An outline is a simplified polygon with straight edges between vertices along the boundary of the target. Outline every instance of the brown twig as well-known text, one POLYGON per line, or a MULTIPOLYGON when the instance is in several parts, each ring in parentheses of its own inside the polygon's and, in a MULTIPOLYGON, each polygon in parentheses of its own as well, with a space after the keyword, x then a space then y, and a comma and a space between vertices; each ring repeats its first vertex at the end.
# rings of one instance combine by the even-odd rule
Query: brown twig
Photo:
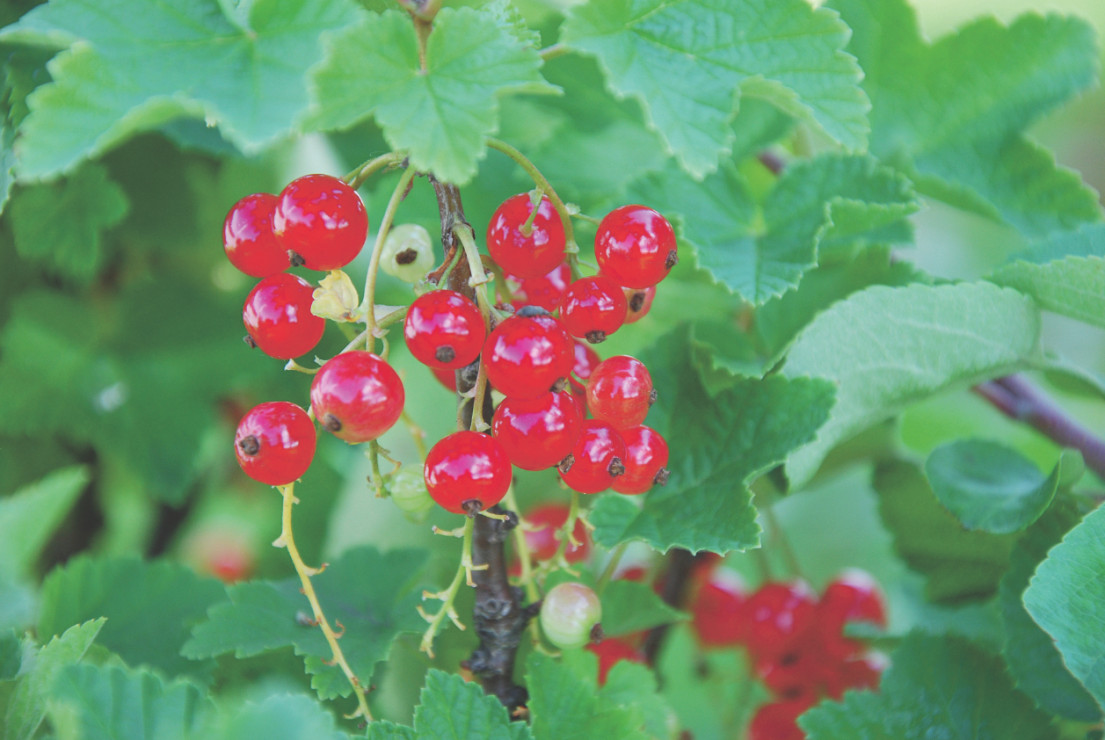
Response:
POLYGON ((1105 478, 1105 441, 1072 419, 1042 391, 1021 375, 1011 375, 976 385, 972 390, 985 399, 1007 417, 1027 424, 1060 445, 1080 451, 1087 466, 1100 477, 1105 478))

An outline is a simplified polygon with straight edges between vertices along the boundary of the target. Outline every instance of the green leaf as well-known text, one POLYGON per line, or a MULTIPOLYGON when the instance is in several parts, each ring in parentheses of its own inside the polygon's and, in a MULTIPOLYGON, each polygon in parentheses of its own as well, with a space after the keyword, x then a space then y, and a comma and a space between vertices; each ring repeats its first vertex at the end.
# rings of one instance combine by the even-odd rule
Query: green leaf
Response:
MULTIPOLYGON (((384 660, 393 641, 401 633, 422 631, 424 623, 416 610, 420 595, 412 590, 413 581, 421 571, 427 552, 414 550, 394 550, 383 554, 369 546, 347 551, 312 581, 322 608, 332 626, 340 621, 345 630, 341 645, 354 673, 367 682, 379 661, 384 660)), ((338 668, 321 663, 332 655, 321 629, 299 623, 296 615, 312 613, 297 578, 278 582, 256 581, 228 587, 229 601, 213 605, 205 621, 197 625, 181 652, 191 658, 206 658, 232 652, 240 658, 291 645, 300 654, 316 659, 310 662, 316 685, 325 698, 350 695, 351 687, 338 668)))
POLYGON ((883 675, 878 693, 849 692, 842 703, 826 702, 804 714, 799 722, 810 740, 925 740, 932 738, 971 738, 975 740, 1045 740, 1058 737, 1047 716, 1035 709, 1025 696, 1014 688, 998 658, 959 638, 937 637, 914 633, 905 639, 891 656, 891 665, 883 675))
POLYGON ((104 262, 103 233, 120 222, 127 212, 128 202, 121 188, 110 179, 105 168, 96 164, 87 164, 65 179, 55 183, 36 185, 18 191, 9 208, 16 251, 30 261, 44 265, 49 271, 81 283, 89 283, 96 275, 104 262))
POLYGON ((184 566, 168 562, 146 562, 133 558, 95 558, 80 555, 49 574, 43 584, 37 634, 44 636, 60 633, 67 625, 101 616, 109 618, 99 636, 99 643, 116 653, 131 666, 148 665, 172 676, 183 674, 203 677, 213 666, 213 661, 194 663, 181 656, 180 651, 193 624, 201 619, 209 607, 225 598, 223 586, 214 579, 202 578, 184 566))
POLYGON ((998 268, 990 278, 993 282, 1011 287, 1034 297, 1043 308, 1105 328, 1105 225, 1083 226, 1080 230, 1054 235, 1036 244, 1024 253, 1016 255, 1006 264, 998 268))
POLYGON ((839 250, 897 237, 896 241, 908 241, 910 232, 904 219, 919 207, 908 181, 869 157, 829 154, 788 166, 762 205, 755 204, 744 177, 730 165, 698 184, 671 167, 634 185, 629 198, 663 205, 666 212, 680 224, 681 241, 694 247, 697 264, 709 273, 715 281, 753 304, 761 304, 796 287, 804 273, 816 266, 819 249, 839 250))
POLYGON ((350 737, 335 727, 334 715, 325 710, 318 702, 307 696, 293 694, 271 695, 260 702, 249 702, 235 707, 219 718, 213 728, 209 728, 202 736, 211 740, 241 740, 245 738, 263 738, 267 740, 342 740, 350 737))
POLYGON ((498 96, 513 92, 546 92, 554 90, 540 76, 541 61, 536 49, 519 41, 511 24, 495 12, 445 8, 437 15, 426 45, 425 70, 421 70, 416 33, 408 15, 394 11, 368 17, 331 40, 326 61, 314 75, 316 106, 312 123, 319 128, 345 128, 372 114, 391 147, 409 151, 411 165, 446 181, 463 184, 474 176, 478 162, 485 154, 485 139, 499 131, 498 96))
POLYGON ((649 585, 626 580, 616 580, 608 583, 601 594, 602 610, 602 625, 603 633, 608 636, 622 635, 649 629, 656 626, 686 619, 688 615, 672 607, 662 600, 649 585))
POLYGON ((23 644, 15 629, 8 629, 0 633, 0 681, 8 681, 14 679, 20 671, 23 661, 23 644))
POLYGON ((256 0, 228 16, 225 3, 214 0, 180 0, 167 4, 130 0, 88 3, 77 0, 60 0, 37 7, 16 23, 0 31, 0 42, 67 48, 49 63, 52 80, 29 96, 30 114, 23 124, 17 148, 21 178, 40 178, 71 170, 81 160, 98 155, 139 132, 154 129, 181 115, 217 122, 225 137, 245 152, 254 152, 293 131, 309 103, 304 73, 322 57, 321 34, 349 26, 363 15, 350 0, 256 0))
POLYGON ((645 494, 642 507, 639 498, 611 494, 600 498, 590 515, 595 541, 609 547, 630 540, 643 540, 662 552, 672 547, 723 552, 758 546, 760 530, 748 485, 752 479, 780 463, 789 452, 810 439, 825 420, 832 401, 832 387, 820 381, 771 377, 761 380, 743 379, 711 399, 695 373, 685 332, 676 332, 663 336, 642 360, 648 367, 660 397, 645 421, 664 435, 669 445, 670 482, 645 494))
POLYGON ((879 512, 884 524, 893 536, 894 549, 908 566, 926 577, 925 592, 928 599, 936 602, 986 598, 992 595, 1008 565, 1010 552, 1015 540, 1011 535, 996 535, 983 532, 969 532, 938 502, 919 468, 911 464, 893 461, 876 466, 873 485, 879 497, 879 512))
POLYGON ((498 699, 485 693, 479 685, 465 681, 460 676, 433 669, 427 673, 425 686, 422 691, 420 704, 415 710, 414 719, 415 737, 428 739, 465 738, 478 738, 490 740, 531 740, 533 736, 524 722, 512 722, 506 709, 498 699))
POLYGON ((597 657, 585 651, 574 651, 573 655, 565 654, 563 663, 543 653, 532 652, 526 662, 526 682, 530 695, 528 706, 531 711, 533 736, 541 740, 556 738, 560 740, 607 740, 612 737, 621 740, 644 740, 648 737, 642 728, 643 719, 640 706, 621 706, 601 695, 597 687, 597 657))
POLYGON ((4 718, 5 740, 27 740, 34 736, 45 715, 57 676, 64 668, 80 661, 103 627, 106 619, 100 618, 70 627, 61 635, 53 638, 35 654, 28 673, 22 676, 9 700, 4 718))
POLYGON ((1035 621, 1052 639, 1062 656, 1063 663, 1091 694, 1100 709, 1105 706, 1105 615, 1099 607, 1105 597, 1105 585, 1100 576, 1105 564, 1105 509, 1099 508, 1088 515, 1064 536, 1060 544, 1051 549, 1032 577, 1023 598, 1027 611, 1035 621))
POLYGON ((1033 123, 1095 83, 1098 56, 1092 28, 1083 19, 1025 14, 1006 27, 993 18, 982 18, 930 45, 922 40, 913 9, 903 0, 835 0, 831 2, 854 32, 847 50, 857 56, 865 74, 863 86, 872 100, 870 152, 902 168, 925 194, 1004 221, 1028 234, 1043 234, 1101 218, 1096 195, 1082 184, 1077 173, 1057 167, 1052 156, 1022 135, 1033 123))
POLYGON ((87 469, 82 467, 71 467, 55 471, 38 482, 0 499, 0 569, 14 577, 25 576, 37 560, 50 537, 69 511, 88 482, 89 476, 87 469))
POLYGON ((968 530, 981 530, 998 534, 1006 534, 1023 530, 1039 518, 1051 503, 1063 478, 1068 476, 1064 468, 1084 469, 1080 459, 1069 456, 1060 459, 1049 476, 1041 473, 1032 462, 1016 451, 1000 443, 986 440, 955 440, 932 450, 924 465, 925 474, 937 498, 968 530))
POLYGON ((1040 315, 1029 297, 985 283, 937 286, 911 285, 899 288, 876 286, 854 294, 817 316, 798 337, 786 360, 783 374, 792 378, 810 376, 835 382, 838 398, 827 423, 821 428, 815 441, 797 450, 787 460, 787 475, 795 486, 810 480, 831 448, 862 430, 897 414, 911 403, 953 387, 963 387, 1017 370, 1036 352, 1040 315))
POLYGON ((151 671, 127 669, 117 666, 71 665, 62 670, 55 682, 49 705, 50 718, 60 740, 144 740, 151 737, 160 740, 186 739, 194 736, 211 710, 210 702, 195 685, 182 681, 167 683, 151 671))
POLYGON ((606 681, 600 690, 600 695, 603 700, 617 706, 628 708, 636 708, 644 714, 644 728, 651 738, 661 738, 669 736, 671 731, 673 711, 664 698, 658 694, 658 685, 655 673, 649 667, 627 660, 622 660, 615 664, 607 674, 606 681))
POLYGON ((606 74, 608 87, 619 97, 633 96, 642 104, 648 120, 686 171, 698 179, 716 168, 723 155, 730 153, 735 138, 730 125, 740 95, 765 99, 787 113, 815 125, 850 149, 862 149, 866 143, 868 102, 858 86, 862 74, 854 58, 842 52, 849 30, 833 13, 814 9, 798 0, 745 0, 720 2, 708 0, 617 0, 573 6, 563 27, 561 41, 572 48, 598 57, 606 74))
POLYGON ((379 720, 370 724, 368 728, 368 736, 369 740, 416 740, 417 737, 413 728, 383 720, 379 720))
POLYGON ((1019 689, 1036 701, 1042 708, 1054 714, 1084 722, 1100 721, 1102 713, 1086 690, 1064 665, 1061 654, 1049 635, 1035 622, 1026 609, 1022 597, 1038 564, 1046 558, 1048 552, 1081 518, 1075 506, 1060 498, 1018 541, 1012 553, 1009 572, 1002 578, 999 589, 999 602, 1004 636, 1003 655, 1010 674, 1019 689))

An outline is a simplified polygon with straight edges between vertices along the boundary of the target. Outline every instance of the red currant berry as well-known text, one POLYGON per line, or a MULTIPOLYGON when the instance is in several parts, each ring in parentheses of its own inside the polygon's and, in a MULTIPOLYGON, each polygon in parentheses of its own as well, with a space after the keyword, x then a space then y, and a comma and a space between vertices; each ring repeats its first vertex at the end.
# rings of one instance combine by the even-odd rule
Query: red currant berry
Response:
POLYGON ((610 425, 599 420, 587 420, 582 423, 581 433, 569 457, 564 460, 559 467, 561 477, 568 487, 578 492, 587 494, 598 493, 610 488, 615 478, 624 473, 625 445, 619 433, 610 425))
POLYGON ((853 569, 844 572, 827 586, 817 606, 817 616, 816 629, 827 652, 837 658, 843 659, 860 651, 863 647, 859 642, 843 637, 844 626, 851 621, 869 622, 881 627, 886 627, 886 616, 882 597, 875 579, 864 571, 853 569))
POLYGON ((486 328, 482 314, 476 304, 458 292, 447 290, 436 290, 418 297, 411 305, 405 320, 404 334, 411 354, 422 363, 434 368, 455 370, 468 365, 478 357, 486 337, 486 328))
POLYGON ((640 494, 649 490, 654 484, 663 485, 668 481, 669 473, 666 467, 669 455, 667 443, 659 433, 647 426, 637 426, 621 430, 620 433, 626 445, 625 473, 616 478, 612 486, 614 491, 624 494, 640 494))
POLYGON ((507 279, 517 284, 518 288, 512 292, 516 299, 513 304, 517 308, 527 305, 538 306, 550 312, 557 310, 564 293, 571 282, 571 272, 567 263, 562 262, 545 275, 531 278, 522 278, 512 275, 506 275, 507 279))
POLYGON ((257 549, 247 531, 241 528, 226 524, 204 523, 191 531, 184 539, 181 546, 181 558, 199 573, 211 575, 228 584, 239 582, 250 578, 256 570, 257 560, 257 549))
POLYGON ((251 345, 259 348, 266 354, 277 359, 289 359, 300 356, 313 349, 319 342, 325 330, 325 320, 311 313, 313 298, 313 289, 308 282, 297 276, 286 273, 279 273, 266 278, 259 282, 248 295, 243 308, 243 320, 251 345))
POLYGON ((742 642, 745 636, 745 625, 741 612, 747 597, 744 584, 738 575, 725 568, 709 568, 694 597, 691 610, 694 628, 703 646, 729 646, 742 642))
MULTIPOLYGON (((524 516, 527 527, 524 531, 525 542, 531 558, 535 561, 544 561, 554 557, 560 546, 559 532, 567 520, 570 509, 565 505, 557 503, 549 503, 538 506, 524 516)), ((581 520, 577 519, 572 531, 574 539, 581 544, 575 545, 568 541, 565 548, 565 558, 570 563, 578 562, 586 559, 590 553, 591 544, 587 529, 581 520)))
POLYGON ((627 305, 622 289, 611 280, 600 275, 575 281, 567 288, 560 305, 560 320, 571 335, 586 338, 589 343, 598 343, 604 341, 608 335, 614 333, 625 321, 627 305))
POLYGON ((572 371, 573 375, 580 380, 585 381, 589 379, 593 371, 602 361, 601 357, 587 344, 576 339, 574 349, 574 365, 572 371))
POLYGON ((494 388, 508 397, 533 398, 548 392, 556 385, 567 378, 571 372, 574 356, 572 340, 557 320, 549 316, 515 315, 504 320, 488 336, 483 353, 488 380, 494 388))
POLYGON ((761 658, 756 661, 755 670, 764 685, 776 695, 791 697, 811 692, 819 694, 823 687, 827 668, 835 668, 824 663, 815 643, 810 640, 804 639, 797 642, 779 654, 768 658, 761 658))
POLYGON ((501 402, 492 419, 492 434, 500 443, 513 464, 525 470, 541 470, 557 465, 571 452, 581 431, 582 418, 570 394, 565 392, 550 392, 533 399, 508 397, 501 402))
POLYGON ((310 466, 316 447, 316 433, 314 425, 307 413, 297 405, 287 402, 267 402, 254 407, 240 420, 235 437, 235 452, 242 470, 252 479, 274 486, 286 485, 300 478, 310 466))
POLYGON ((238 270, 252 277, 262 278, 282 272, 291 265, 286 251, 273 232, 272 219, 277 200, 276 196, 264 192, 247 196, 236 203, 229 211, 224 222, 224 249, 229 260, 238 270))
POLYGON ((551 643, 562 649, 570 649, 580 647, 591 641, 593 631, 601 619, 601 604, 598 597, 592 589, 583 584, 575 582, 564 582, 555 586, 546 593, 541 605, 539 619, 542 630, 551 643))
POLYGON ((627 301, 627 313, 625 323, 634 323, 647 315, 651 308, 655 296, 656 290, 655 286, 650 286, 643 289, 638 289, 622 288, 627 301))
POLYGON ((746 640, 750 650, 756 660, 770 660, 795 646, 816 619, 816 607, 813 593, 804 582, 787 583, 771 582, 763 585, 747 599, 743 611, 743 618, 746 624, 746 640))
POLYGON ((529 194, 524 193, 510 197, 501 204, 491 218, 487 231, 487 246, 490 256, 505 271, 521 278, 537 278, 546 275, 564 260, 566 241, 562 222, 550 200, 543 195, 534 217, 529 219, 535 208, 529 194))
POLYGON ((586 388, 573 378, 569 378, 569 387, 572 400, 580 414, 581 419, 586 419, 588 415, 588 411, 586 403, 586 388))
POLYGON ((273 218, 273 227, 284 248, 294 253, 293 262, 314 270, 332 270, 342 268, 354 259, 362 249, 368 233, 368 218, 362 201, 355 191, 341 180, 328 175, 314 174, 298 178, 287 185, 280 194, 273 218))
POLYGON ((502 500, 510 485, 512 478, 510 462, 500 444, 490 436, 472 431, 460 431, 443 438, 429 451, 424 466, 424 477, 428 492, 435 502, 452 513, 469 513, 468 509, 487 509, 502 500))
POLYGON ((312 411, 323 427, 348 443, 360 443, 376 439, 393 426, 402 414, 405 400, 404 388, 399 377, 392 367, 378 356, 366 351, 350 351, 337 355, 325 363, 314 377, 310 392, 312 411))
POLYGON ((595 241, 595 252, 600 272, 623 286, 631 288, 646 288, 660 282, 677 262, 677 247, 674 232, 670 223, 656 211, 641 205, 626 205, 613 210, 603 218, 598 228, 595 241))
POLYGON ((622 640, 615 638, 609 638, 597 643, 589 643, 585 648, 596 655, 599 661, 598 674, 598 682, 600 686, 605 685, 610 670, 618 663, 624 660, 641 664, 646 663, 646 658, 639 650, 632 645, 622 640))
POLYGON ((753 716, 748 729, 747 740, 804 740, 807 735, 797 726, 797 719, 816 702, 816 698, 812 696, 773 702, 762 705, 753 716))
POLYGON ((622 355, 608 358, 599 364, 592 373, 587 385, 587 405, 594 417, 605 421, 618 429, 622 429, 642 424, 656 396, 650 375, 643 363, 633 357, 622 355))

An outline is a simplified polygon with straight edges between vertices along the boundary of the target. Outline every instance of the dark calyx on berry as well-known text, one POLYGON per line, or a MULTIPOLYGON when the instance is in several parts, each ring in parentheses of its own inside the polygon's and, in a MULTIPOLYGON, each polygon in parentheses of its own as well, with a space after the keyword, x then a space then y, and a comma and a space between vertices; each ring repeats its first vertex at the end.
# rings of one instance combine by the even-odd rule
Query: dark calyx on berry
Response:
POLYGON ((678 255, 676 250, 671 250, 668 254, 665 260, 664 264, 669 270, 675 266, 678 262, 678 255))
POLYGON ((607 469, 610 475, 616 477, 625 474, 626 470, 624 463, 618 456, 613 456, 607 469))
POLYGON ((573 454, 568 454, 557 466, 558 470, 563 473, 566 473, 570 471, 575 462, 575 458, 573 454))
POLYGON ((253 338, 247 334, 247 335, 243 337, 243 342, 251 349, 256 349, 257 345, 253 338))
POLYGON ((669 468, 663 467, 655 474, 653 481, 654 485, 664 486, 668 483, 671 474, 669 468))
POLYGON ((395 262, 400 265, 405 265, 413 263, 418 258, 418 252, 414 249, 408 248, 395 255, 395 262))
POLYGON ((291 266, 296 267, 302 267, 305 263, 305 259, 293 250, 288 250, 288 255, 290 262, 291 266))
POLYGON ((648 399, 648 403, 650 407, 655 404, 658 399, 658 391, 654 388, 650 391, 648 399))
POLYGON ((340 420, 335 415, 328 413, 323 416, 322 425, 329 431, 335 433, 340 432, 343 426, 340 420))
POLYGON ((647 296, 645 290, 635 290, 629 299, 628 304, 629 309, 634 312, 639 312, 643 307, 647 296))
POLYGON ((525 305, 518 309, 514 315, 524 317, 545 316, 549 316, 550 312, 541 306, 533 305, 525 305))
POLYGON ((435 357, 439 362, 446 363, 452 362, 456 358, 456 353, 452 346, 444 345, 436 349, 435 353, 435 357))
POLYGON ((606 337, 606 332, 599 330, 596 330, 589 332, 585 335, 585 339, 592 344, 596 344, 605 341, 606 337))
POLYGON ((239 447, 244 454, 251 456, 257 455, 260 451, 260 442, 255 436, 250 435, 239 441, 239 447))

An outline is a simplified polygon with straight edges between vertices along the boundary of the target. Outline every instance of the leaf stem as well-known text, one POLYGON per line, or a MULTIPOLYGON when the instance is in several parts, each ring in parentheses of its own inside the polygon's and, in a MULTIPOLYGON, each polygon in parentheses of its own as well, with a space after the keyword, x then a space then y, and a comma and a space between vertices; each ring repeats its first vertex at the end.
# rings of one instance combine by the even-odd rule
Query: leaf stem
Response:
POLYGON ((460 620, 454 606, 455 599, 462 583, 471 579, 471 547, 474 519, 466 517, 464 529, 461 560, 453 579, 448 587, 443 591, 435 593, 423 592, 423 599, 432 598, 442 601, 442 607, 431 617, 422 607, 418 606, 418 611, 429 624, 420 644, 420 649, 433 659, 433 641, 445 618, 449 618, 457 628, 463 631, 467 628, 460 620))
POLYGON ((374 245, 367 274, 363 301, 358 311, 366 317, 366 346, 369 351, 374 351, 377 325, 375 314, 375 288, 383 246, 392 225, 399 204, 405 196, 415 174, 413 167, 407 167, 400 178, 386 208, 374 245))
POLYGON ((618 567, 623 556, 628 548, 629 542, 623 542, 613 551, 609 560, 598 580, 596 586, 596 593, 601 596, 606 587, 611 580, 618 567))
POLYGON ((343 179, 352 189, 357 189, 373 174, 382 169, 401 163, 406 155, 400 152, 391 152, 368 160, 356 169, 347 174, 343 179))
POLYGON ((973 386, 972 390, 985 399, 1005 416, 1030 426, 1061 446, 1077 449, 1082 455, 1086 465, 1099 477, 1105 479, 1105 441, 1072 419, 1041 390, 1022 375, 1010 375, 973 386))
POLYGON ((314 620, 321 629, 327 642, 331 649, 334 663, 338 665, 349 681, 356 696, 359 709, 348 718, 363 716, 370 723, 373 719, 367 703, 364 688, 350 667, 338 643, 338 636, 331 627, 323 611, 311 581, 311 576, 320 573, 323 569, 315 569, 306 565, 300 555, 294 540, 292 525, 292 509, 297 500, 294 495, 294 483, 277 487, 283 498, 282 523, 281 535, 276 544, 286 547, 302 584, 302 591, 311 605, 314 620))
POLYGON ((489 138, 485 141, 489 147, 503 153, 517 163, 530 177, 541 192, 548 197, 560 217, 566 238, 566 247, 567 257, 573 272, 573 277, 578 277, 578 266, 576 262, 576 256, 578 252, 578 246, 575 240, 574 229, 570 211, 550 183, 535 165, 516 148, 500 140, 493 138, 489 138))

